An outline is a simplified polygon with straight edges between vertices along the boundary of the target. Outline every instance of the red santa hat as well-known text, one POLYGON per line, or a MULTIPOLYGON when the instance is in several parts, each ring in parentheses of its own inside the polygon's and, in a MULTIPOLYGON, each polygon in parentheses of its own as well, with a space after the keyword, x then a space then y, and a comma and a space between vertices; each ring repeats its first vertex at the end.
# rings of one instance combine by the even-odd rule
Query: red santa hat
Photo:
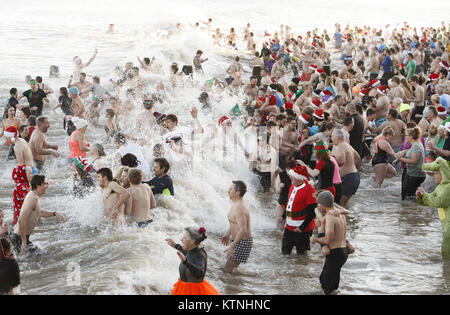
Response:
POLYGON ((312 45, 313 49, 317 50, 317 44, 313 42, 311 45, 312 45))
POLYGON ((218 122, 219 126, 220 126, 229 121, 231 122, 231 119, 230 118, 226 116, 222 116, 219 120, 218 122))
POLYGON ((303 37, 299 35, 297 38, 297 39, 302 40, 303 37))
POLYGON ((311 105, 313 108, 317 110, 318 109, 320 109, 321 103, 320 99, 314 99, 313 101, 312 99, 311 105))
POLYGON ((313 114, 314 118, 315 116, 316 118, 321 120, 324 119, 324 113, 323 109, 319 108, 318 109, 317 108, 313 114))
POLYGON ((270 57, 272 60, 276 61, 277 59, 275 54, 271 54, 270 57))
POLYGON ((293 52, 288 48, 286 48, 286 52, 289 53, 293 52))
POLYGON ((9 126, 4 132, 4 136, 5 138, 9 138, 13 141, 14 141, 17 135, 18 131, 16 127, 14 126, 9 126))
POLYGON ((305 125, 309 124, 309 121, 311 117, 308 114, 304 113, 299 116, 299 120, 305 124, 305 125))
POLYGON ((325 72, 322 68, 318 68, 316 71, 317 74, 325 73, 325 72))
POLYGON ((445 115, 446 117, 447 113, 447 112, 445 108, 441 105, 437 107, 438 116, 439 115, 445 115))
POLYGON ((296 179, 301 180, 309 180, 309 177, 307 169, 305 166, 297 165, 295 167, 290 170, 289 169, 288 175, 296 179))
POLYGON ((380 86, 377 90, 379 94, 380 93, 382 95, 386 96, 387 91, 387 87, 384 85, 380 86))
POLYGON ((273 118, 274 118, 275 120, 276 116, 275 114, 270 114, 267 119, 268 121, 273 118))
POLYGON ((449 68, 449 64, 445 61, 441 61, 440 64, 440 66, 446 69, 447 71, 449 68))
POLYGON ((271 47, 270 46, 269 42, 264 42, 263 45, 267 48, 271 47))
POLYGON ((271 82, 274 83, 278 80, 277 79, 276 77, 271 77, 271 82))
POLYGON ((293 103, 291 102, 286 102, 284 105, 285 109, 293 109, 293 103))
POLYGON ((309 66, 310 71, 311 70, 316 71, 318 68, 316 65, 312 64, 309 66))
POLYGON ((362 96, 368 96, 370 91, 370 89, 368 88, 364 88, 366 89, 361 89, 359 95, 362 96))
POLYGON ((376 79, 374 79, 370 81, 369 85, 372 89, 373 88, 381 84, 380 80, 376 79))
POLYGON ((321 94, 323 96, 327 96, 332 97, 332 92, 329 90, 326 89, 322 91, 321 94))
POLYGON ((428 79, 433 81, 434 80, 438 80, 440 76, 439 73, 433 73, 429 75, 428 78, 428 79))

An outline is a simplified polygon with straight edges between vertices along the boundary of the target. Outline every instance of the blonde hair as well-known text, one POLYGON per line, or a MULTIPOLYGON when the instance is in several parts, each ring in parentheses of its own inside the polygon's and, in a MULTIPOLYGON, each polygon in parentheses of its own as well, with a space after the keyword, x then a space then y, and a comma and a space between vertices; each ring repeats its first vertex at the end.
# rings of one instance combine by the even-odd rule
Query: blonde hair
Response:
POLYGON ((121 179, 123 172, 127 172, 128 173, 130 168, 128 166, 124 166, 120 168, 114 180, 116 183, 120 184, 121 179))
POLYGON ((428 128, 429 136, 435 136, 438 132, 438 127, 436 125, 432 124, 431 126, 430 124, 429 130, 428 128))
POLYGON ((386 126, 382 131, 383 136, 389 135, 393 135, 392 136, 396 133, 394 131, 390 126, 386 126))

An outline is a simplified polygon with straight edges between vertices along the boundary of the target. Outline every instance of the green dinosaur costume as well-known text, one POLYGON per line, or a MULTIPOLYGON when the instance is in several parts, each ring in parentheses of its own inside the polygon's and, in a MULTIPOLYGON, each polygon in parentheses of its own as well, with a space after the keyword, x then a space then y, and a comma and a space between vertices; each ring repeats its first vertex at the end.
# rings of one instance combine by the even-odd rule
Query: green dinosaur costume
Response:
POLYGON ((443 232, 442 251, 442 256, 444 260, 450 260, 450 166, 448 162, 439 156, 434 162, 425 164, 422 167, 424 171, 431 171, 440 172, 442 176, 442 180, 432 193, 426 193, 421 197, 417 197, 418 204, 438 208, 439 217, 441 222, 443 232))

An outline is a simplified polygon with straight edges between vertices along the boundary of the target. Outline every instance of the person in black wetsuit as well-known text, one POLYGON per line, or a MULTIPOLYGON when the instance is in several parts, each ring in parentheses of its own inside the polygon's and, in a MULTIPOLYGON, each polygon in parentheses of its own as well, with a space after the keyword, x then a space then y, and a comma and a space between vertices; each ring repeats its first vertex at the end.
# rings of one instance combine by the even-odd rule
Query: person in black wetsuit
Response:
POLYGON ((174 286, 172 291, 172 295, 216 295, 220 293, 208 282, 204 279, 207 268, 207 255, 205 250, 198 245, 207 238, 205 234, 206 232, 205 228, 187 227, 185 230, 182 240, 181 239, 182 245, 176 243, 171 239, 166 239, 167 244, 176 249, 178 256, 181 261, 179 267, 179 273, 180 277, 178 281, 174 286))
POLYGON ((152 190, 153 194, 161 194, 170 196, 174 196, 174 191, 172 179, 167 174, 170 168, 169 162, 164 158, 156 158, 154 161, 154 166, 153 170, 155 175, 155 177, 149 181, 144 183, 148 184, 152 190))
POLYGON ((346 108, 346 113, 352 117, 353 117, 354 125, 352 129, 349 133, 350 137, 350 144, 361 157, 362 153, 362 146, 364 137, 365 125, 363 119, 357 114, 356 107, 354 104, 348 104, 346 108))
POLYGON ((12 294, 13 289, 20 285, 20 273, 19 266, 15 257, 12 251, 11 245, 9 241, 5 238, 1 238, 0 241, 0 295, 7 295, 12 294))

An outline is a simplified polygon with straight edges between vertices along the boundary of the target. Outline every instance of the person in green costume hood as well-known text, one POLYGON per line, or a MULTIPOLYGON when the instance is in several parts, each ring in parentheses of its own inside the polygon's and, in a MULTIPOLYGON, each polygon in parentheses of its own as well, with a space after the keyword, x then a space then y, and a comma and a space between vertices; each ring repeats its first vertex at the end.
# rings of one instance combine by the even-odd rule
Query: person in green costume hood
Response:
POLYGON ((442 249, 442 256, 443 260, 450 260, 450 167, 449 162, 439 156, 434 162, 423 164, 422 169, 425 171, 431 171, 435 172, 435 178, 438 184, 438 185, 432 193, 425 193, 423 188, 419 187, 416 192, 417 200, 419 204, 426 206, 434 207, 438 208, 439 217, 441 222, 443 234, 442 249))

